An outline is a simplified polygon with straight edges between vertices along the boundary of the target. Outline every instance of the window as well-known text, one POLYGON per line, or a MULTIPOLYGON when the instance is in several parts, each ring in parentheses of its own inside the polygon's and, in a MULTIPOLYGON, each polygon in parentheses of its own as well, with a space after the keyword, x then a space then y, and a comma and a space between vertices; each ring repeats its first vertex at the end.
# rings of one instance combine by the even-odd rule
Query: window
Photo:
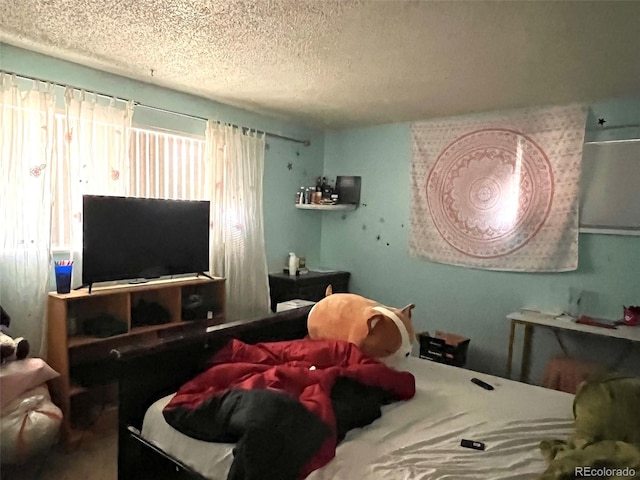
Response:
MULTIPOLYGON (((205 143, 204 139, 168 132, 139 128, 132 128, 128 162, 128 176, 127 196, 192 200, 204 200, 204 153, 205 143)), ((65 161, 58 161, 56 187, 52 218, 52 249, 59 251, 69 250, 71 232, 70 223, 78 213, 71 212, 69 201, 70 175, 65 161)), ((58 159, 67 159, 65 135, 65 114, 57 114, 56 119, 56 146, 58 159)))
POLYGON ((191 200, 204 200, 204 140, 185 136, 137 128, 133 128, 130 151, 130 176, 129 195, 137 197, 146 197, 191 200))

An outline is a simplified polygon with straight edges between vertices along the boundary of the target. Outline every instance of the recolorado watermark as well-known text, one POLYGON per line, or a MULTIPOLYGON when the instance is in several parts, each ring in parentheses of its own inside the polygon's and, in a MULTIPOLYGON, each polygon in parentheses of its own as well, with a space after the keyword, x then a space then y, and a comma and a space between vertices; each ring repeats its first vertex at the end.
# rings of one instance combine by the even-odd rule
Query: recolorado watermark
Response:
POLYGON ((635 478, 636 474, 636 469, 628 467, 622 468, 596 467, 585 466, 583 467, 575 467, 574 474, 576 478, 599 477, 597 478, 622 477, 635 478))

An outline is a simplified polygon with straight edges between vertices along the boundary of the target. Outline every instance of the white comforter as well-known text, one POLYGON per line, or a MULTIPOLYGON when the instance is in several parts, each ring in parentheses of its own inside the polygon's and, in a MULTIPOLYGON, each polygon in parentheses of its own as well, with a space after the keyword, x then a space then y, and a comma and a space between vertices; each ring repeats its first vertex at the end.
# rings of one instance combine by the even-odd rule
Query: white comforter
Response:
MULTIPOLYGON (((565 438, 573 431, 572 395, 545 389, 411 357, 407 362, 407 369, 415 375, 417 392, 412 400, 386 406, 382 418, 365 428, 352 430, 338 447, 335 458, 327 465, 308 476, 308 480, 437 480, 472 479, 476 480, 535 479, 545 470, 545 463, 537 447, 543 438, 565 438), (460 447, 461 439, 485 442, 486 449, 481 451, 460 447), (474 376, 491 383, 496 390, 487 391, 470 382, 474 376)), ((232 445, 202 442, 183 435, 166 424, 161 412, 171 396, 158 400, 148 411, 144 420, 142 435, 169 454, 208 478, 224 480, 232 460, 232 445)))

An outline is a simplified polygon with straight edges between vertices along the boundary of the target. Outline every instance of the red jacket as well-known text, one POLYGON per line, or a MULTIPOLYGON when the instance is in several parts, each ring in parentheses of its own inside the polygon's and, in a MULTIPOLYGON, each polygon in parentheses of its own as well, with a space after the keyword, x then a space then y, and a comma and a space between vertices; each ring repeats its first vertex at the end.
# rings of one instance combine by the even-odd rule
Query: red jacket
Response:
POLYGON ((415 395, 415 380, 412 374, 391 369, 379 362, 366 356, 353 344, 342 341, 308 339, 250 345, 234 339, 213 356, 210 368, 181 387, 175 396, 165 408, 165 412, 176 408, 195 409, 213 397, 218 397, 233 389, 251 390, 256 389, 267 389, 284 393, 296 399, 329 427, 332 433, 324 442, 316 455, 310 460, 301 473, 302 478, 334 458, 337 441, 335 432, 336 422, 330 396, 335 380, 340 377, 347 377, 369 387, 377 387, 386 391, 395 400, 407 400, 415 395))

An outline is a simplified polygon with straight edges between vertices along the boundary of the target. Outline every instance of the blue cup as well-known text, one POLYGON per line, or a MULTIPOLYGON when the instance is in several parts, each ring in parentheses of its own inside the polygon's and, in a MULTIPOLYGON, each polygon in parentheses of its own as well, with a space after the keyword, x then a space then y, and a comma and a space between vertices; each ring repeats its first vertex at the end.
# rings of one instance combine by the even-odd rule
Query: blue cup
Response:
POLYGON ((71 280, 72 272, 72 265, 55 265, 55 269, 56 289, 58 294, 70 293, 71 280))

